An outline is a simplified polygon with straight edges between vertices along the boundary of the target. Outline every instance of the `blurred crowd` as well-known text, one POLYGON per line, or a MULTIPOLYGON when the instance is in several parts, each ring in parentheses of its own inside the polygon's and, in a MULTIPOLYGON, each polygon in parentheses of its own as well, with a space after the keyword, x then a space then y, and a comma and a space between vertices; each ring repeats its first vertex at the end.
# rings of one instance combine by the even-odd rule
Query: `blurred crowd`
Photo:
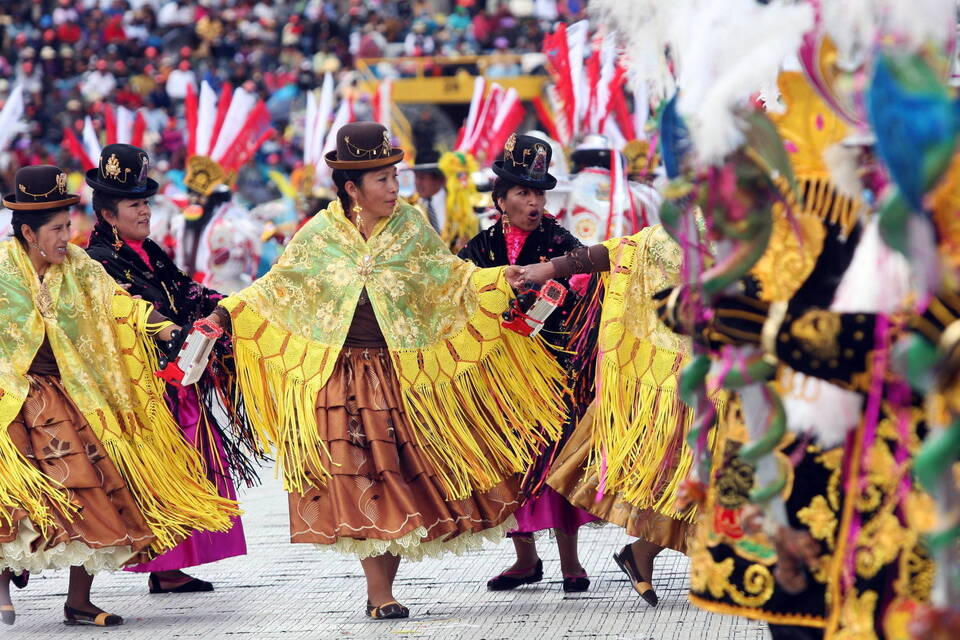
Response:
MULTIPOLYGON (((0 181, 5 181, 18 166, 46 162, 78 170, 78 160, 61 147, 65 127, 72 127, 80 138, 87 115, 97 130, 103 129, 103 103, 145 109, 154 158, 168 167, 182 167, 185 141, 182 131, 182 104, 188 88, 207 78, 215 87, 226 81, 266 98, 278 131, 283 131, 290 119, 291 105, 307 90, 318 86, 326 71, 348 76, 359 58, 501 54, 504 62, 493 67, 500 76, 522 72, 510 55, 540 51, 543 35, 557 19, 575 19, 585 13, 586 0, 533 0, 493 2, 482 0, 339 0, 15 0, 0 7, 0 103, 18 83, 25 91, 27 129, 15 138, 0 170, 0 181)), ((278 168, 289 168, 300 154, 268 144, 263 151, 278 168)), ((377 75, 405 75, 409 67, 381 63, 372 67, 377 75)))

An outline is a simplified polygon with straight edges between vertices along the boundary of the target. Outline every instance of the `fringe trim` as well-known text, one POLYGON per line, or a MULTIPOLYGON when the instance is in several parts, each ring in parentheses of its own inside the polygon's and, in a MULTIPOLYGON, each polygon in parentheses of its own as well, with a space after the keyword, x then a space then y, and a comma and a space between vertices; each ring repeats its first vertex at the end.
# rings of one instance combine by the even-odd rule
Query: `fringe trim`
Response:
POLYGON ((231 313, 237 386, 242 397, 246 413, 262 451, 273 452, 276 460, 275 472, 283 478, 284 489, 288 492, 304 493, 306 486, 322 485, 330 475, 329 466, 334 464, 326 444, 320 436, 316 416, 317 396, 330 377, 340 349, 313 342, 284 330, 265 319, 244 302, 229 298, 221 302, 231 313))
MULTIPOLYGON (((215 486, 205 478, 204 464, 197 451, 187 443, 163 399, 162 381, 150 373, 138 379, 147 389, 140 389, 147 404, 142 416, 135 410, 120 411, 108 414, 99 409, 83 413, 127 484, 150 529, 157 539, 152 548, 159 552, 172 548, 196 530, 227 531, 232 525, 231 516, 241 515, 236 502, 219 496, 215 486)), ((130 313, 126 327, 133 335, 132 346, 124 350, 124 355, 131 356, 152 372, 158 368, 158 352, 156 344, 144 335, 155 331, 161 324, 147 323, 151 305, 141 305, 130 313)), ((126 336, 123 344, 129 344, 130 337, 126 336)))
POLYGON ((50 548, 43 547, 33 550, 35 542, 43 537, 29 520, 21 520, 18 526, 18 535, 12 542, 0 543, 0 566, 9 569, 15 573, 26 571, 39 575, 43 570, 53 570, 66 569, 72 566, 83 566, 86 571, 92 575, 102 571, 115 571, 124 566, 135 554, 129 545, 99 548, 93 548, 79 541, 72 541, 58 544, 50 548))
MULTIPOLYGON (((614 361, 602 359, 600 365, 600 385, 593 427, 593 444, 587 464, 601 480, 602 493, 618 494, 623 501, 642 509, 648 509, 685 522, 695 522, 697 514, 695 508, 680 513, 675 506, 680 485, 689 474, 693 461, 692 453, 684 440, 693 423, 694 411, 681 400, 675 384, 669 380, 658 383, 649 372, 672 361, 672 376, 677 376, 685 361, 684 355, 657 349, 648 343, 640 342, 634 362, 650 362, 645 379, 628 376, 614 361)), ((717 444, 715 433, 711 432, 711 449, 715 449, 717 444)), ((720 397, 716 403, 721 413, 726 401, 720 397)))
POLYGON ((426 558, 439 558, 448 554, 460 555, 481 549, 485 542, 498 543, 505 537, 506 533, 517 526, 515 518, 512 514, 502 524, 477 532, 463 532, 450 539, 442 538, 426 541, 422 539, 428 535, 427 529, 422 526, 411 532, 393 540, 387 540, 340 538, 331 544, 314 544, 318 549, 331 550, 335 552, 356 557, 360 560, 389 553, 411 561, 420 561, 426 558))
POLYGON ((71 523, 78 512, 78 507, 69 500, 67 490, 60 484, 37 470, 19 450, 7 434, 5 429, 0 441, 0 467, 3 471, 0 475, 0 518, 7 527, 12 527, 14 523, 12 516, 13 510, 22 509, 40 531, 41 535, 46 536, 61 518, 71 523))
MULTIPOLYGON (((561 436, 566 410, 562 395, 566 376, 541 339, 532 340, 505 330, 499 344, 467 370, 454 378, 413 386, 403 385, 404 408, 414 428, 418 443, 431 461, 448 499, 465 499, 473 492, 490 490, 511 474, 525 472, 543 448, 561 436)), ((391 351, 395 363, 399 356, 391 351)))
POLYGON ((860 219, 866 215, 867 209, 862 201, 842 195, 835 187, 829 176, 798 176, 797 181, 797 186, 800 193, 802 205, 799 209, 804 213, 809 213, 817 216, 826 223, 835 224, 841 226, 845 234, 849 234, 860 219))

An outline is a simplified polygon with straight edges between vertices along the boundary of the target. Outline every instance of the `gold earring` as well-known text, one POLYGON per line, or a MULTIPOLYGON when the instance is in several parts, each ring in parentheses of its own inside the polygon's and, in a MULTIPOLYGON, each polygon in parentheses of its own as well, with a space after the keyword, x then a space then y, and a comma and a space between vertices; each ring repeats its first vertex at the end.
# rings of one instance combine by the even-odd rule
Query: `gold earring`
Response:
POLYGON ((114 241, 112 244, 112 246, 115 251, 119 251, 122 247, 123 243, 119 236, 116 226, 112 226, 112 229, 114 237, 114 241))
POLYGON ((357 202, 352 208, 352 212, 354 213, 355 217, 354 223, 358 230, 362 233, 363 220, 362 217, 363 208, 357 202))

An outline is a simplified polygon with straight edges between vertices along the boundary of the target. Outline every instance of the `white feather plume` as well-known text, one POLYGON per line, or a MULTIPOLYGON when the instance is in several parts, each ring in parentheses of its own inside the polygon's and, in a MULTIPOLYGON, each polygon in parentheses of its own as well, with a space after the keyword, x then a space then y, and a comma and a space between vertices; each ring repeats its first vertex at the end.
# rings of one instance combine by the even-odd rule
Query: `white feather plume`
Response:
POLYGON ((679 110, 686 120, 700 161, 709 164, 718 162, 743 142, 743 136, 736 112, 750 96, 765 86, 773 85, 784 60, 793 55, 799 47, 803 36, 813 25, 813 9, 808 5, 796 5, 783 2, 760 5, 753 0, 729 0, 722 2, 703 0, 686 0, 678 4, 670 28, 670 40, 679 70, 678 83, 680 87, 679 110))
POLYGON ((680 3, 668 2, 661 0, 593 0, 588 8, 595 23, 603 26, 615 34, 625 54, 627 75, 631 90, 636 95, 647 95, 655 101, 663 100, 673 93, 675 83, 667 62, 667 26, 675 9, 680 3))
POLYGON ((958 5, 958 0, 821 0, 821 12, 822 28, 831 38, 837 46, 840 65, 852 68, 860 65, 881 40, 888 39, 896 42, 899 50, 914 51, 926 45, 941 48, 955 37, 958 5))

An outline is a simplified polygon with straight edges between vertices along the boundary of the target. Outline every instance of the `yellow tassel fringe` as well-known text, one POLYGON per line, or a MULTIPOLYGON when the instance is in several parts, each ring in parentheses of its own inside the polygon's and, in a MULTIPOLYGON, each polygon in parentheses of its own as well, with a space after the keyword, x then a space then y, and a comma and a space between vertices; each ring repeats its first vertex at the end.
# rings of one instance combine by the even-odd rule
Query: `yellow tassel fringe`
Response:
MULTIPOLYGON (((405 409, 419 443, 434 464, 450 499, 463 499, 474 491, 488 490, 510 475, 524 471, 544 443, 559 436, 566 415, 565 374, 540 341, 528 339, 500 327, 500 317, 512 296, 499 268, 476 271, 472 280, 479 293, 477 311, 455 335, 423 349, 391 350, 392 361, 402 389, 405 409)), ((233 323, 233 338, 239 387, 258 438, 265 447, 274 451, 286 491, 303 492, 305 485, 322 486, 333 464, 328 448, 318 432, 315 408, 317 396, 331 375, 341 348, 315 343, 290 333, 267 321, 244 302, 227 300, 233 323)))
POLYGON ((282 475, 285 491, 304 492, 306 486, 322 484, 330 473, 329 468, 332 461, 326 444, 320 436, 316 418, 317 395, 326 383, 335 365, 339 349, 321 345, 290 333, 268 322, 246 303, 239 301, 231 306, 234 352, 238 389, 243 395, 246 410, 263 450, 272 452, 276 459, 276 472, 282 475))
MULTIPOLYGON (((692 463, 692 453, 684 440, 693 422, 694 412, 682 402, 674 385, 651 384, 648 380, 624 376, 622 370, 613 363, 600 361, 598 399, 593 426, 593 446, 588 464, 599 477, 604 479, 604 494, 618 494, 626 503, 689 522, 696 521, 696 510, 681 512, 676 509, 677 494, 683 480, 688 476, 692 463)), ((660 359, 665 367, 670 360, 678 372, 685 362, 682 354, 660 351, 639 356, 660 359)), ((640 351, 655 350, 649 343, 639 343, 640 351)), ((719 399, 716 403, 720 412, 724 410, 725 400, 719 399)), ((715 430, 711 434, 710 447, 715 448, 715 430)))
POLYGON ((505 330, 498 344, 472 367, 453 378, 439 380, 431 384, 403 385, 403 401, 419 444, 433 462, 448 498, 464 499, 474 491, 488 491, 512 473, 522 473, 532 464, 537 453, 549 442, 559 438, 566 411, 563 401, 564 371, 547 352, 540 338, 533 340, 505 330))
MULTIPOLYGON (((65 488, 36 469, 23 455, 8 436, 0 439, 0 468, 3 472, 0 476, 0 506, 23 509, 34 526, 45 537, 51 528, 59 523, 53 513, 72 522, 79 508, 70 501, 65 488)), ((12 508, 0 508, 0 519, 6 527, 13 527, 12 508)))
POLYGON ((118 336, 123 347, 124 365, 141 399, 136 406, 143 407, 141 415, 132 410, 107 414, 102 411, 86 412, 84 416, 107 450, 112 461, 124 478, 150 529, 157 538, 152 550, 160 552, 173 547, 196 530, 227 531, 232 525, 231 517, 241 514, 236 502, 219 496, 215 487, 206 479, 203 464, 197 451, 184 439, 180 429, 162 399, 163 382, 151 373, 158 368, 158 353, 156 343, 143 335, 153 335, 167 324, 147 322, 153 306, 117 296, 114 301, 114 311, 118 321, 118 336))

